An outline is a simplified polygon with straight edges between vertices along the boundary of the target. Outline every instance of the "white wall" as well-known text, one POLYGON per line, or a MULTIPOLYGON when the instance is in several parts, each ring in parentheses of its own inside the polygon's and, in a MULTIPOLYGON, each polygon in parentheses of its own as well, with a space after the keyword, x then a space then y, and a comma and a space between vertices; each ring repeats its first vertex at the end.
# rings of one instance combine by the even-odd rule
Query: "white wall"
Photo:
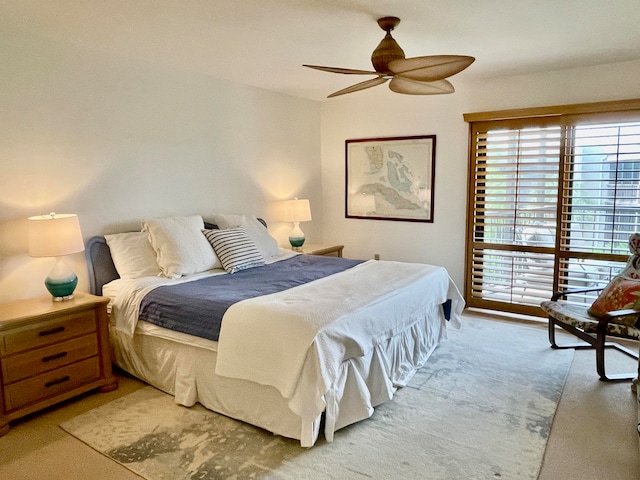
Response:
POLYGON ((333 99, 322 105, 322 177, 324 221, 323 228, 325 242, 343 243, 345 256, 370 259, 377 252, 382 259, 431 263, 446 266, 458 287, 463 288, 468 155, 468 126, 463 119, 463 113, 528 107, 640 98, 640 62, 628 62, 574 70, 567 70, 543 74, 465 82, 462 77, 452 79, 457 91, 451 95, 421 97, 395 94, 383 86, 333 99), (436 134, 435 210, 433 223, 418 223, 344 218, 345 164, 345 139, 419 135, 436 134))
MULTIPOLYGON (((47 294, 42 283, 54 260, 28 258, 26 241, 27 217, 51 212, 78 213, 85 240, 94 235, 139 228, 141 219, 168 215, 219 212, 247 212, 266 217, 276 238, 286 241, 289 225, 275 223, 269 208, 270 201, 298 196, 311 199, 314 221, 303 226, 309 240, 320 240, 322 223, 320 173, 320 104, 227 82, 184 71, 172 71, 156 65, 84 50, 3 27, 0 33, 0 182, 0 301, 47 294)), ((86 268, 82 253, 72 256, 80 279, 79 290, 86 290, 86 268)))

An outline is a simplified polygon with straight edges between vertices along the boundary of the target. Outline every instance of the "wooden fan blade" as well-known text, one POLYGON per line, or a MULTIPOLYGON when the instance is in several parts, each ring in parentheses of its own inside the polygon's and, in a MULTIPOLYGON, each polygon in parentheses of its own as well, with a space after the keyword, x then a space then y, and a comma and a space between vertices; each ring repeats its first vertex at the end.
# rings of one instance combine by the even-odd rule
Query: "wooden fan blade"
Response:
POLYGON ((379 77, 359 83, 338 91, 331 94, 326 98, 330 98, 341 95, 358 91, 376 86, 385 83, 388 79, 380 75, 379 77))
POLYGON ((306 65, 306 64, 302 66, 314 69, 333 73, 365 75, 366 74, 375 75, 379 75, 379 73, 374 71, 368 71, 352 69, 341 68, 335 67, 330 67, 311 65, 306 65))
POLYGON ((453 93, 455 90, 452 84, 448 81, 443 79, 432 82, 421 82, 398 76, 396 76, 390 82, 389 87, 393 92, 414 95, 427 95, 446 94, 453 93))
POLYGON ((435 55, 396 60, 389 63, 388 67, 390 71, 397 75, 414 80, 431 82, 443 79, 451 76, 465 69, 475 61, 474 57, 467 56, 447 55, 435 55))

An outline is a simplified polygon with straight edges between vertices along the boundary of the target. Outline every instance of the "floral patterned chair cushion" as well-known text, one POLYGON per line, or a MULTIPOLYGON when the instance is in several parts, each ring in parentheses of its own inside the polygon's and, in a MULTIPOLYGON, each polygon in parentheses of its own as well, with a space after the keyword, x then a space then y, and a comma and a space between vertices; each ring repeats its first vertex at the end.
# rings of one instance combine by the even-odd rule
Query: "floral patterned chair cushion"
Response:
MULTIPOLYGON (((562 322, 580 329, 588 333, 596 334, 599 321, 589 314, 586 306, 579 305, 560 300, 561 301, 553 301, 550 300, 541 302, 541 308, 549 315, 562 322)), ((630 337, 640 339, 640 328, 619 323, 609 323, 607 326, 607 333, 611 335, 630 337)))

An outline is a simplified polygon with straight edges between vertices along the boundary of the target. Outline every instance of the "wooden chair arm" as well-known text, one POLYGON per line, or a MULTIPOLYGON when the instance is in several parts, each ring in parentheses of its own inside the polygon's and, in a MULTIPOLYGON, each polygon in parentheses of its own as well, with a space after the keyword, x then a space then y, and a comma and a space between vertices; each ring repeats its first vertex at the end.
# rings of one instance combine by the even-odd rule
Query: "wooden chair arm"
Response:
POLYGON ((551 300, 556 301, 569 295, 574 294, 585 293, 603 290, 604 287, 591 287, 591 288, 572 290, 558 291, 553 294, 551 300))
POLYGON ((598 324, 597 329, 598 334, 606 334, 609 323, 616 323, 617 318, 631 315, 636 316, 640 316, 640 310, 632 309, 622 309, 624 310, 610 311, 600 317, 598 324))

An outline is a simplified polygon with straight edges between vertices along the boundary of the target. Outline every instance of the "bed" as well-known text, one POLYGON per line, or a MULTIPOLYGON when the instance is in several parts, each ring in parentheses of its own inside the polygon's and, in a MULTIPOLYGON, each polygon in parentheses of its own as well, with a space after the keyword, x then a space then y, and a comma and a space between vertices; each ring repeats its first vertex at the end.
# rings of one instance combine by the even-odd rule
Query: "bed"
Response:
POLYGON ((313 446, 322 432, 327 441, 332 441, 337 430, 372 416, 375 407, 392 399, 397 389, 406 385, 446 335, 447 326, 459 327, 464 301, 445 268, 431 265, 383 261, 363 261, 298 254, 279 248, 261 220, 249 215, 213 215, 204 219, 200 215, 143 221, 143 230, 90 238, 86 248, 91 293, 110 297, 110 332, 114 361, 121 369, 174 396, 177 403, 190 407, 197 402, 214 411, 298 441, 305 447, 313 446), (232 251, 231 264, 226 249, 232 251))

